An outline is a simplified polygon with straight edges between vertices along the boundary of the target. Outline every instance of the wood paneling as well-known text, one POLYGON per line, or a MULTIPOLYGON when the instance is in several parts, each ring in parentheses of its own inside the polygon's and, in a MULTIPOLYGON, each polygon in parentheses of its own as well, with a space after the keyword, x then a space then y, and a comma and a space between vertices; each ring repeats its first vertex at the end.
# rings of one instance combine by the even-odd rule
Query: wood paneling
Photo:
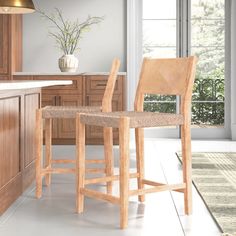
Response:
POLYGON ((9 17, 1 14, 0 17, 0 73, 1 75, 8 74, 9 54, 8 56, 9 48, 9 17))
POLYGON ((22 69, 22 16, 20 15, 7 15, 1 14, 0 17, 0 76, 6 75, 0 79, 11 79, 12 77, 12 73, 16 71, 21 71, 22 69))
POLYGON ((20 145, 20 97, 14 97, 10 98, 6 98, 0 99, 0 198, 1 202, 0 207, 0 213, 6 209, 21 193, 21 165, 20 152, 21 154, 20 145))
POLYGON ((34 111, 39 107, 39 94, 30 94, 25 96, 24 110, 25 114, 24 124, 25 130, 25 149, 24 164, 24 168, 25 168, 35 160, 34 155, 35 151, 34 148, 35 128, 35 115, 31 113, 34 111))
POLYGON ((9 80, 10 78, 10 76, 1 76, 0 74, 0 80, 9 80))
MULTIPOLYGON (((83 76, 76 76, 76 81, 74 76, 72 85, 60 86, 55 86, 42 89, 42 107, 50 105, 53 106, 74 106, 83 105, 83 76)), ((75 140, 75 121, 72 119, 53 119, 52 123, 53 127, 52 130, 53 144, 59 144, 63 143, 63 139, 66 143, 73 144, 75 140)), ((61 79, 65 79, 65 76, 35 76, 34 79, 52 80, 56 78, 61 79)), ((69 75, 66 79, 73 79, 69 75)))
POLYGON ((0 182, 0 188, 4 186, 4 185, 12 180, 20 171, 20 142, 19 138, 20 130, 20 100, 19 96, 14 98, 4 99, 0 99, 0 177, 1 175, 0 182))
MULTIPOLYGON (((46 89, 42 91, 42 102, 41 100, 42 107, 49 106, 55 106, 59 104, 57 104, 58 102, 58 96, 54 94, 52 94, 52 92, 50 89, 46 89), (45 90, 48 91, 48 93, 45 93, 45 90), (49 94, 49 92, 50 90, 51 92, 51 94, 49 94)), ((52 124, 53 126, 52 131, 52 135, 53 139, 56 139, 58 136, 58 121, 57 119, 53 119, 53 123, 52 124)))
POLYGON ((38 93, 32 93, 34 94, 29 94, 25 95, 24 104, 24 159, 23 164, 24 162, 23 181, 23 187, 24 189, 28 187, 32 182, 35 178, 35 125, 35 110, 39 107, 40 101, 40 94, 38 93))
POLYGON ((22 192, 22 175, 20 174, 13 178, 11 182, 10 182, 0 189, 0 203, 1 201, 0 208, 0 215, 19 197, 22 192))
POLYGON ((10 40, 9 41, 11 42, 10 47, 9 53, 10 55, 9 62, 8 62, 10 66, 10 70, 11 74, 13 72, 22 71, 22 16, 17 14, 9 16, 10 23, 9 21, 10 36, 10 40))
POLYGON ((9 91, 0 94, 0 204, 0 214, 4 212, 17 197, 31 184, 35 177, 35 169, 34 165, 35 153, 34 143, 35 121, 35 109, 39 107, 40 99, 40 89, 32 89, 30 90, 9 91))
MULTIPOLYGON (((90 126, 86 127, 86 143, 89 144, 103 144, 103 129, 100 127, 93 126, 90 126)), ((122 94, 118 95, 119 94, 115 94, 113 95, 112 106, 112 110, 115 111, 121 111, 123 110, 122 101, 122 94)), ((102 97, 104 96, 100 95, 87 95, 87 99, 86 100, 88 105, 91 106, 99 106, 101 105, 102 97)), ((118 131, 119 130, 115 129, 113 131, 113 140, 114 144, 118 144, 118 131)))
MULTIPOLYGON (((74 139, 75 137, 75 119, 58 119, 58 137, 62 139, 74 139)), ((59 100, 59 104, 63 106, 79 106, 83 105, 82 102, 82 95, 64 95, 64 94, 60 96, 59 100)))

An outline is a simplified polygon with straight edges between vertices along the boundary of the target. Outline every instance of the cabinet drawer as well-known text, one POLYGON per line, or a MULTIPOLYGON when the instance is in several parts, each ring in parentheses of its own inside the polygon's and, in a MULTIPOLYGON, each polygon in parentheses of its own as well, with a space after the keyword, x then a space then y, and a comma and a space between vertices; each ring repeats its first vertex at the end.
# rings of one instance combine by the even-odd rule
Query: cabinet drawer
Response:
POLYGON ((54 91, 58 91, 58 93, 63 94, 82 94, 83 87, 82 85, 83 83, 82 76, 44 76, 34 76, 34 80, 72 80, 72 85, 54 86, 46 88, 43 89, 44 93, 50 94, 51 93, 54 91))
POLYGON ((67 94, 73 95, 82 94, 82 80, 73 80, 72 84, 70 85, 55 86, 44 88, 42 89, 42 93, 45 94, 52 94, 56 95, 67 94))
POLYGON ((28 75, 30 76, 26 75, 14 75, 13 78, 13 80, 33 80, 33 76, 28 75))
MULTIPOLYGON (((104 94, 104 93, 106 86, 108 78, 108 76, 101 75, 101 76, 96 75, 94 76, 86 76, 85 80, 86 82, 86 93, 89 94, 104 94)), ((117 94, 122 92, 122 77, 120 76, 118 76, 115 87, 114 92, 114 94, 117 94)))
POLYGON ((1 80, 10 80, 10 77, 8 76, 2 76, 1 74, 0 79, 1 80))

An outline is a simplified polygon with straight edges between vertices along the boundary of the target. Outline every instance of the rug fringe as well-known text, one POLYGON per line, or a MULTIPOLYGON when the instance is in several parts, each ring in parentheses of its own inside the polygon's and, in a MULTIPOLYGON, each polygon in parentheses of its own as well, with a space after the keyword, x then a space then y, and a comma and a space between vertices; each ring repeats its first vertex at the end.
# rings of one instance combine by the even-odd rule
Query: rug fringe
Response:
POLYGON ((223 233, 222 236, 236 236, 236 233, 231 234, 227 233, 223 233))

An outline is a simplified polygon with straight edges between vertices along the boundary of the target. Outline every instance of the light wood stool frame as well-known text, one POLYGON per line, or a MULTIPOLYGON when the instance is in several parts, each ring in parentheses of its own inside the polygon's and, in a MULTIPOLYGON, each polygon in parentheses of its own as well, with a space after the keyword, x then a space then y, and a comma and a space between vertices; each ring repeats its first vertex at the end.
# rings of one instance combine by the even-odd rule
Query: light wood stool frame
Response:
POLYGON ((111 203, 120 205, 120 228, 125 229, 128 224, 128 202, 129 196, 138 195, 139 201, 143 202, 145 199, 145 194, 163 191, 175 191, 184 193, 184 205, 186 214, 192 214, 192 194, 191 171, 191 136, 190 132, 191 118, 190 114, 192 91, 195 76, 196 64, 197 60, 195 56, 190 58, 166 59, 144 59, 136 95, 134 112, 113 112, 109 113, 77 114, 76 121, 76 131, 77 161, 76 165, 77 173, 77 188, 76 209, 78 213, 82 213, 84 209, 84 196, 90 197, 111 202, 111 203), (182 152, 183 160, 183 183, 171 184, 160 183, 145 179, 144 174, 144 127, 155 127, 165 125, 181 125, 182 152), (119 175, 114 175, 98 178, 86 179, 85 154, 85 125, 96 125, 104 127, 108 127, 119 128, 120 166, 119 175), (181 109, 180 114, 160 114, 162 113, 151 114, 148 112, 143 112, 143 108, 144 94, 152 94, 181 95, 181 109), (87 185, 118 180, 119 179, 120 192, 118 197, 108 194, 99 192, 85 187, 87 185), (137 172, 129 174, 129 146, 130 128, 135 128, 136 152, 137 172), (129 178, 137 178, 138 190, 129 190, 129 178), (145 184, 151 186, 151 188, 145 188, 145 184))
MULTIPOLYGON (((98 111, 107 112, 112 112, 112 99, 116 81, 120 65, 120 59, 113 59, 112 65, 102 101, 102 107, 79 106, 73 107, 52 106, 48 106, 36 110, 36 134, 35 138, 36 148, 36 197, 39 198, 42 196, 42 185, 43 177, 45 177, 45 183, 48 187, 51 183, 51 174, 65 174, 70 173, 75 174, 76 171, 75 168, 52 168, 52 164, 70 164, 68 163, 76 164, 76 160, 70 159, 62 159, 56 160, 52 158, 52 119, 59 118, 71 118, 76 119, 76 112, 94 112, 98 111), (44 168, 42 165, 43 127, 43 120, 45 120, 45 151, 44 168)), ((99 159, 87 160, 86 161, 87 164, 105 164, 105 168, 87 168, 86 171, 88 173, 103 173, 106 175, 112 175, 113 171, 113 137, 112 128, 104 127, 103 131, 104 143, 104 160, 99 159)), ((110 193, 112 192, 112 183, 111 181, 107 183, 107 192, 110 193)))

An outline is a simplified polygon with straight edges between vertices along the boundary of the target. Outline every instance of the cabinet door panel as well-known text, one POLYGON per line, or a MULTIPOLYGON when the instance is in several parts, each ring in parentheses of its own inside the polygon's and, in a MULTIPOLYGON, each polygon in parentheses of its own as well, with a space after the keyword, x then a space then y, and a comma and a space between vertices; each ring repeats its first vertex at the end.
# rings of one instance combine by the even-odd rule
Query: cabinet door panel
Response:
MULTIPOLYGON (((89 94, 99 94, 103 95, 104 93, 108 78, 108 76, 104 75, 98 75, 94 76, 86 76, 86 93, 89 94)), ((118 76, 115 87, 114 92, 114 94, 119 94, 122 90, 122 83, 120 82, 122 78, 121 76, 118 76)))
POLYGON ((42 96, 42 100, 41 105, 42 107, 49 106, 55 106, 57 102, 57 97, 53 94, 50 95, 46 94, 43 93, 42 96))
MULTIPOLYGON (((58 119, 58 138, 73 139, 75 139, 75 119, 58 119)), ((60 102, 59 102, 61 106, 81 106, 82 104, 82 95, 61 95, 59 99, 60 99, 60 102)))
POLYGON ((8 69, 9 69, 8 65, 9 55, 8 53, 9 49, 9 27, 8 29, 9 23, 9 16, 0 14, 0 74, 8 74, 8 69))
POLYGON ((82 94, 83 88, 83 81, 82 76, 34 76, 34 79, 37 80, 72 80, 72 85, 54 86, 46 88, 43 88, 42 92, 45 94, 52 94, 52 93, 57 95, 66 94, 72 94, 76 95, 78 94, 82 94))
POLYGON ((21 172, 20 153, 20 141, 19 137, 20 133, 20 97, 12 97, 14 98, 1 99, 0 102, 0 189, 6 184, 12 180, 21 172))
POLYGON ((13 14, 9 16, 10 18, 10 23, 11 41, 10 56, 9 63, 11 66, 10 70, 12 71, 10 72, 15 72, 22 71, 22 21, 23 23, 22 15, 20 14, 13 14))
MULTIPOLYGON (((99 144, 103 143, 103 129, 100 127, 93 126, 89 126, 87 127, 86 128, 86 140, 88 144, 99 144)), ((113 96, 112 105, 112 110, 115 111, 121 111, 122 109, 122 97, 123 96, 114 94, 113 96)), ((90 107, 91 106, 101 106, 102 96, 96 95, 88 95, 87 97, 87 101, 90 107)), ((118 131, 117 129, 113 129, 114 144, 115 143, 117 143, 118 137, 118 131)))
POLYGON ((35 178, 35 116, 35 112, 38 107, 39 109, 40 99, 40 93, 33 93, 35 94, 31 94, 25 95, 24 100, 25 98, 24 107, 24 135, 24 159, 23 163, 24 167, 23 178, 23 189, 27 188, 32 182, 35 178))
POLYGON ((34 111, 39 107, 39 94, 28 94, 30 95, 25 95, 25 125, 24 123, 25 131, 25 147, 24 164, 24 168, 25 168, 35 160, 34 140, 35 138, 35 112, 33 114, 32 111, 34 111))
POLYGON ((10 76, 1 76, 0 74, 0 80, 10 80, 10 76))
MULTIPOLYGON (((41 107, 50 106, 54 106, 58 104, 58 96, 55 96, 55 95, 51 93, 51 95, 45 94, 42 93, 42 96, 41 107)), ((57 119, 53 119, 52 122, 52 138, 57 138, 58 134, 58 123, 57 119)))

